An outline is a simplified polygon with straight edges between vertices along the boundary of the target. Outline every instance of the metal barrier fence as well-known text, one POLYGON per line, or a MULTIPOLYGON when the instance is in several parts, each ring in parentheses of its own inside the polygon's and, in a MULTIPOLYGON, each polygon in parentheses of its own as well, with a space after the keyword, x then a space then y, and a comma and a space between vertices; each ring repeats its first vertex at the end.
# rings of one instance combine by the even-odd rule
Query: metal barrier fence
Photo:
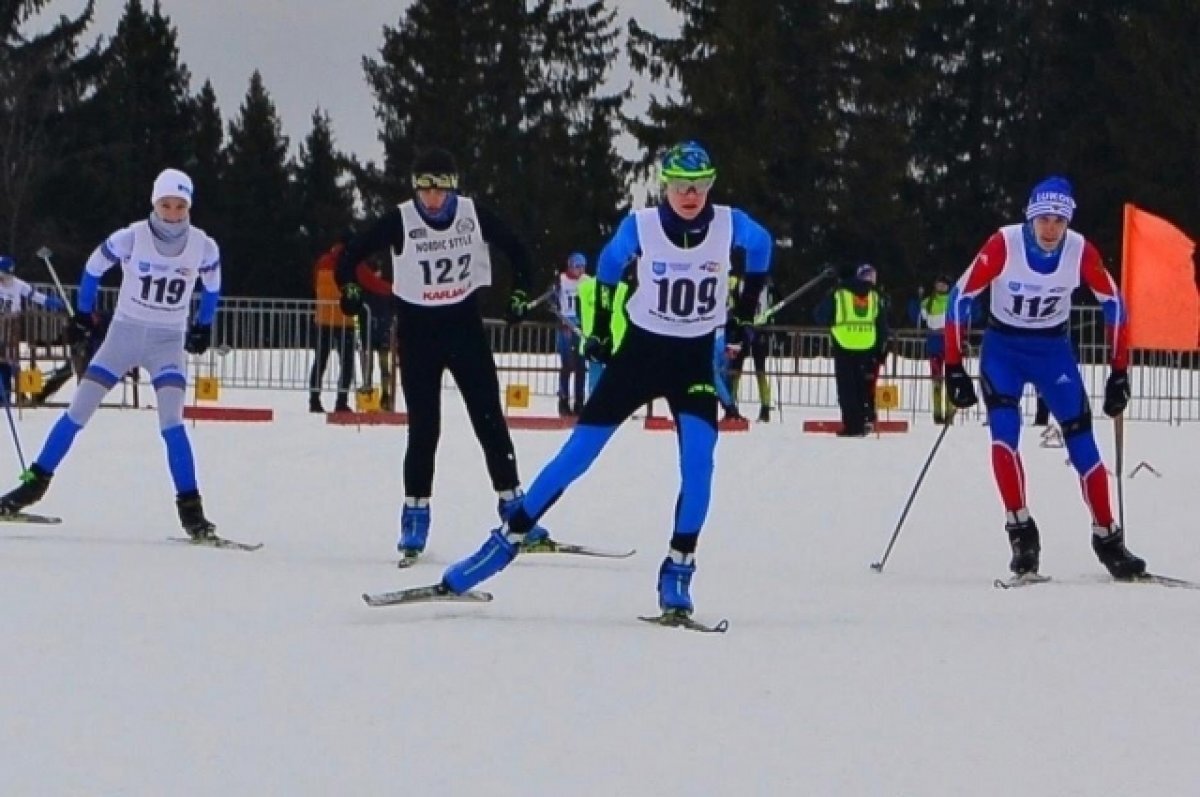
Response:
MULTIPOLYGON (((193 376, 215 376, 223 387, 307 391, 315 353, 320 346, 338 352, 341 332, 313 324, 317 301, 251 299, 223 297, 210 352, 189 358, 193 376)), ((771 340, 766 368, 776 406, 835 408, 837 404, 827 329, 814 327, 766 327, 761 332, 771 340)), ((1135 352, 1130 372, 1133 396, 1127 418, 1169 422, 1200 421, 1200 352, 1135 352)), ((524 384, 534 396, 555 396, 558 388, 557 323, 529 321, 514 327, 490 319, 485 323, 503 384, 524 384)), ((897 385, 900 398, 898 415, 913 417, 932 413, 930 370, 924 351, 924 330, 897 330, 879 383, 897 385)), ((65 317, 32 310, 6 318, 8 359, 20 358, 36 368, 67 355, 60 339, 65 317)), ((1070 330, 1090 397, 1097 408, 1101 402, 1107 373, 1103 318, 1099 307, 1075 309, 1070 330)), ((385 350, 376 354, 364 376, 362 366, 364 354, 360 337, 355 335, 354 387, 379 384, 389 376, 379 357, 393 358, 385 350)), ((342 363, 331 362, 320 382, 321 391, 335 391, 342 363)), ((756 378, 744 378, 740 384, 740 402, 758 403, 756 378)), ((976 374, 979 333, 972 333, 968 370, 976 374)), ((1030 389, 1023 400, 1023 411, 1032 415, 1037 400, 1030 389)), ((747 357, 745 375, 751 377, 755 366, 747 357)), ((113 292, 106 292, 103 302, 111 304, 113 292)), ((454 387, 448 373, 444 385, 454 387)))

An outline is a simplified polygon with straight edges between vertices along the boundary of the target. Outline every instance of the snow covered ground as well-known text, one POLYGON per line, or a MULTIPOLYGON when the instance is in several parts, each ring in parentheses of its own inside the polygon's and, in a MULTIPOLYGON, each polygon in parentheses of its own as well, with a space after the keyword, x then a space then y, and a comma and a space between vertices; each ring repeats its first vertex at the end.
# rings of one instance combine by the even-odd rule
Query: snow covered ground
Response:
MULTIPOLYGON (((626 427, 591 471, 545 520, 560 539, 640 549, 629 561, 527 556, 490 583, 494 604, 366 608, 359 594, 438 580, 445 563, 474 549, 495 519, 495 500, 457 395, 447 392, 429 564, 398 572, 393 551, 404 430, 338 428, 304 412, 304 395, 248 393, 221 402, 276 406, 274 424, 198 424, 193 433, 208 512, 227 536, 267 543, 254 555, 169 544, 177 523, 155 417, 150 411, 102 411, 80 438, 39 510, 66 518, 61 527, 0 526, 0 795, 914 795, 1186 795, 1200 790, 1200 761, 1193 757, 1200 717, 1200 592, 1106 583, 1088 545, 1089 524, 1063 450, 1042 449, 1027 431, 1024 446, 1033 510, 1043 529, 1043 570, 1063 582, 1005 593, 990 584, 1005 572, 1009 552, 988 465, 986 430, 973 423, 951 430, 883 575, 872 572, 937 431, 929 424, 883 439, 843 440, 801 433, 798 409, 777 423, 721 438, 713 511, 702 541, 694 591, 701 619, 730 619, 728 635, 703 635, 642 625, 634 616, 653 611, 655 574, 669 535, 677 478, 674 436, 626 427)), ((1126 484, 1129 545, 1161 573, 1200 580, 1199 500, 1193 460, 1200 428, 1130 424, 1126 472, 1145 460, 1163 475, 1142 471, 1126 484)), ((565 432, 516 432, 526 482, 563 441, 565 432)), ((58 411, 26 411, 17 426, 31 458, 58 411)), ((19 466, 6 445, 2 472, 14 478, 19 466)), ((1097 421, 1103 448, 1111 454, 1111 425, 1097 421)))

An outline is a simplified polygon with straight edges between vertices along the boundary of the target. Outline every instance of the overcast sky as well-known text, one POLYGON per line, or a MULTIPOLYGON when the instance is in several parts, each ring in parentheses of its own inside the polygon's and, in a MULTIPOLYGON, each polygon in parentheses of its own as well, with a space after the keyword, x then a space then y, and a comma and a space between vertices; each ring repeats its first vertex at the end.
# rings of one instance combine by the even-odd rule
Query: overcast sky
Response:
MULTIPOLYGON (((251 73, 258 68, 279 112, 284 130, 294 149, 310 131, 312 112, 319 106, 330 113, 338 148, 378 162, 383 152, 377 140, 373 98, 365 83, 361 62, 364 54, 377 59, 384 26, 396 28, 412 0, 343 0, 334 3, 317 0, 160 0, 160 6, 177 30, 181 60, 192 73, 192 91, 196 93, 207 79, 212 82, 225 123, 236 115, 246 94, 251 73)), ((622 31, 630 13, 636 13, 640 23, 651 30, 670 33, 678 29, 678 18, 663 0, 613 0, 620 13, 622 31)), ((113 35, 126 0, 98 0, 90 38, 113 35)), ((85 0, 53 0, 39 20, 42 25, 62 14, 74 16, 86 5, 85 0)), ((623 61, 613 72, 614 85, 622 86, 634 77, 623 61)), ((636 108, 645 107, 645 96, 634 103, 636 108)), ((154 0, 141 0, 148 9, 154 0)))

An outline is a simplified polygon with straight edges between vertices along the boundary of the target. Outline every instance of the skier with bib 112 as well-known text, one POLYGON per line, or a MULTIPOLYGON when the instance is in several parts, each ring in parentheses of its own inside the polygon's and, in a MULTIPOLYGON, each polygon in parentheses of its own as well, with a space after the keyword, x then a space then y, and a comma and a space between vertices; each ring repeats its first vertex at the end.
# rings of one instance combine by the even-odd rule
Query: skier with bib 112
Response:
POLYGON ((1125 307, 1116 284, 1103 265, 1097 248, 1068 227, 1076 208, 1070 183, 1062 177, 1049 177, 1034 187, 1025 210, 1026 223, 1005 226, 991 236, 951 291, 946 324, 946 384, 951 402, 958 408, 969 408, 977 402, 974 386, 962 363, 963 338, 972 299, 990 286, 991 294, 987 328, 983 337, 979 376, 992 439, 991 454, 993 472, 1006 512, 1006 528, 1012 552, 1010 568, 1017 577, 1036 577, 1040 562, 1040 532, 1027 506, 1024 468, 1018 450, 1021 419, 1019 405, 1026 383, 1034 386, 1060 424, 1070 461, 1080 477, 1084 499, 1092 517, 1092 548, 1102 564, 1117 579, 1134 579, 1145 573, 1146 563, 1127 549, 1122 528, 1114 521, 1106 471, 1095 440, 1090 404, 1068 334, 1072 291, 1085 283, 1102 303, 1111 353, 1103 410, 1114 419, 1124 412, 1130 397, 1125 307))

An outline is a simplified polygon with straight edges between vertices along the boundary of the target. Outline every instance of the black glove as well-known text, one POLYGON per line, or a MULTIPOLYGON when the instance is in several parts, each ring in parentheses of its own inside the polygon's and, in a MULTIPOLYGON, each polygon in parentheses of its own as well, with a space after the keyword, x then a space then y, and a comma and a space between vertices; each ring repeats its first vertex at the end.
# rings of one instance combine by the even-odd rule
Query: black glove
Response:
POLYGON ((188 353, 195 354, 203 354, 210 347, 212 332, 211 325, 195 323, 190 326, 185 343, 185 349, 188 353))
POLYGON ((356 283, 350 282, 343 285, 341 289, 341 297, 339 303, 339 308, 344 315, 352 317, 357 316, 363 312, 365 304, 363 294, 363 289, 356 283))
POLYGON ((511 293, 505 318, 508 324, 519 324, 524 320, 529 311, 529 301, 526 292, 521 289, 516 289, 511 293))
POLYGON ((734 315, 730 317, 726 330, 725 344, 727 348, 738 351, 751 345, 754 333, 752 320, 734 315))
POLYGON ((978 399, 973 382, 961 364, 947 365, 945 373, 945 380, 950 403, 956 408, 965 409, 973 406, 978 403, 978 399))
POLYGON ((583 352, 585 359, 591 362, 606 364, 611 360, 613 353, 613 345, 610 337, 601 338, 593 335, 587 337, 583 345, 583 352))
POLYGON ((1122 369, 1113 369, 1106 382, 1103 410, 1109 417, 1115 418, 1121 415, 1127 407, 1131 393, 1129 379, 1126 371, 1122 369))
POLYGON ((95 324, 91 313, 76 312, 72 317, 66 331, 67 339, 71 345, 77 345, 88 341, 95 328, 95 324))

